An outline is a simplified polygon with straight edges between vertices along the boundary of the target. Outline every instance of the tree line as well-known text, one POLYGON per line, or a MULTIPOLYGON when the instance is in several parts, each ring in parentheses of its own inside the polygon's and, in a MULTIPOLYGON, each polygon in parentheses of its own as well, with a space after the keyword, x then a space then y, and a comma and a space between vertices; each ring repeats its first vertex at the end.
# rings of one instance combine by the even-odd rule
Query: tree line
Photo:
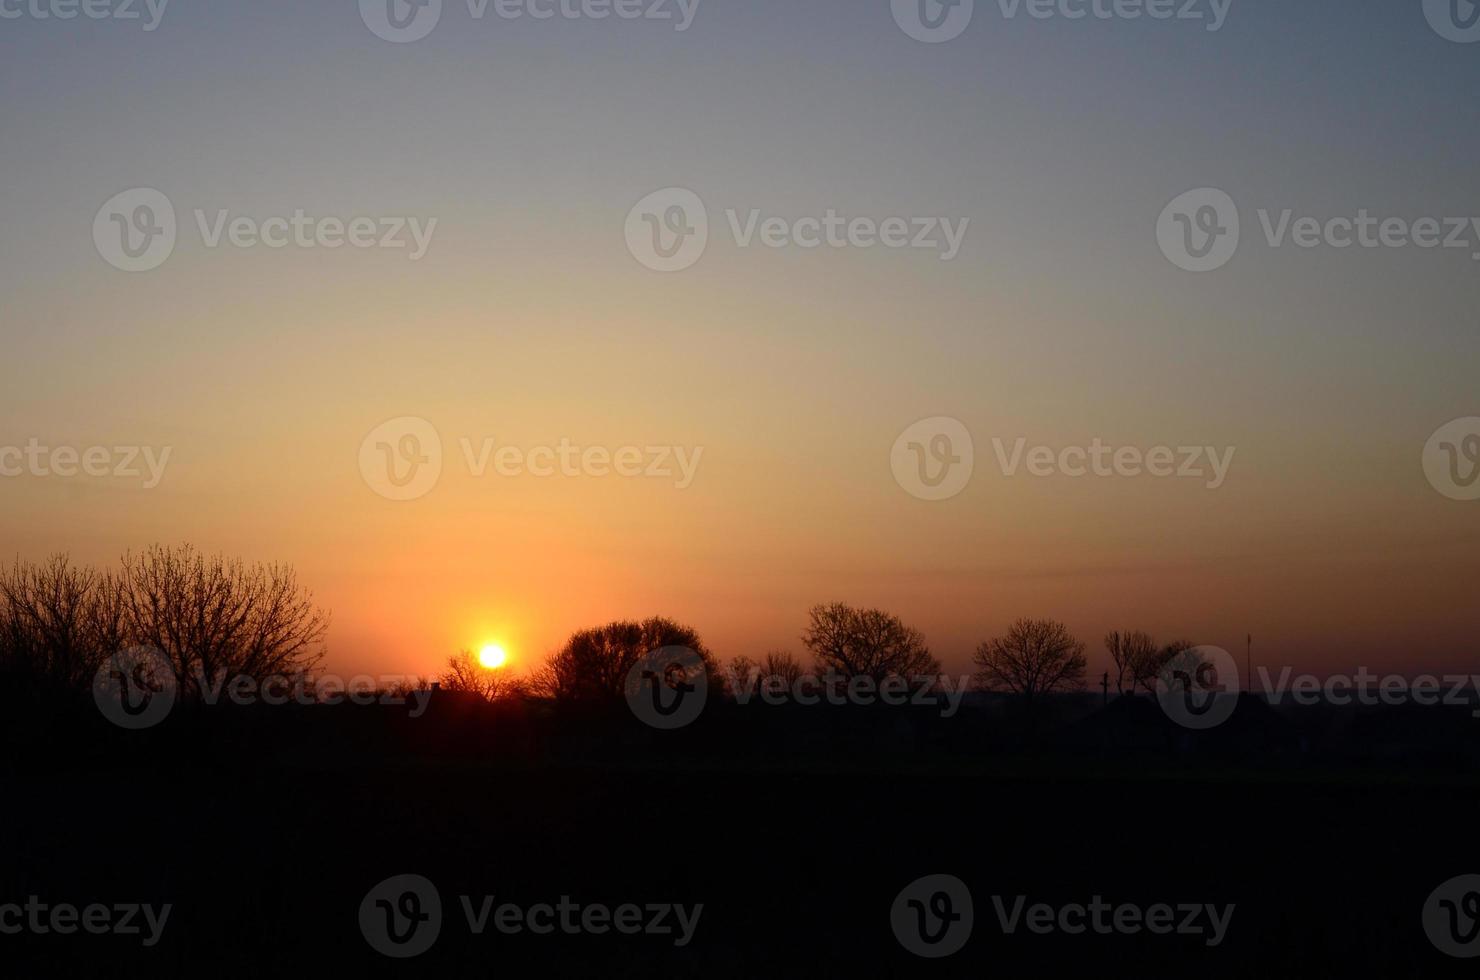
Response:
MULTIPOLYGON (((77 566, 63 555, 38 564, 20 561, 0 570, 0 685, 36 697, 73 697, 90 689, 96 675, 116 652, 142 646, 161 652, 173 671, 182 697, 192 697, 221 677, 310 679, 322 659, 329 620, 287 565, 255 564, 200 554, 190 547, 156 547, 125 555, 114 569, 77 566)), ((690 648, 702 659, 714 689, 724 690, 738 679, 763 679, 792 688, 803 675, 913 679, 940 675, 941 666, 920 631, 883 610, 836 602, 812 606, 801 640, 811 664, 782 649, 760 658, 735 657, 725 670, 694 628, 663 616, 578 630, 526 677, 481 667, 467 650, 451 658, 436 682, 443 689, 470 693, 492 701, 532 696, 570 705, 620 699, 629 671, 652 650, 674 646, 690 648)), ((976 647, 972 657, 977 688, 1015 694, 1028 706, 1047 694, 1083 689, 1087 666, 1086 647, 1062 622, 1024 617, 976 647)), ((1192 646, 1183 641, 1162 645, 1139 630, 1108 633, 1104 638, 1118 694, 1151 691, 1163 667, 1192 646)), ((431 686, 425 678, 406 686, 431 686)))
MULTIPOLYGON (((888 612, 836 602, 812 607, 800 642, 811 657, 810 667, 790 651, 772 650, 759 659, 743 656, 732 658, 724 669, 693 628, 659 616, 642 621, 615 621, 600 627, 578 631, 525 680, 510 681, 479 667, 468 650, 451 659, 438 681, 443 688, 473 693, 492 699, 533 695, 567 703, 591 703, 621 698, 628 673, 649 652, 668 645, 692 648, 706 664, 712 689, 728 690, 740 681, 770 682, 792 690, 803 676, 867 677, 875 682, 938 676, 942 665, 930 651, 922 633, 888 612)), ((1016 695, 1030 708, 1044 695, 1083 690, 1088 662, 1086 647, 1063 623, 1047 619, 1019 618, 1003 634, 980 643, 972 655, 976 687, 1016 695)), ((1153 694, 1158 676, 1168 664, 1194 646, 1185 640, 1159 645, 1144 631, 1111 631, 1103 640, 1112 662, 1117 693, 1134 695, 1138 686, 1153 694)))

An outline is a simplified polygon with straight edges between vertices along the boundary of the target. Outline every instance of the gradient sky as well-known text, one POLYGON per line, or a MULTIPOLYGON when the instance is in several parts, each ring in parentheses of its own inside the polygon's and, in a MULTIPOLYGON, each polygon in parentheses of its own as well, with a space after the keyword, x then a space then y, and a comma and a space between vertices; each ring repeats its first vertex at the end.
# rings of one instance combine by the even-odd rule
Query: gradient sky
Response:
POLYGON ((808 606, 833 599, 884 606, 920 628, 950 670, 1018 615, 1059 617, 1090 644, 1097 678, 1107 628, 1138 628, 1238 650, 1252 631, 1257 661, 1315 670, 1471 666, 1480 629, 1480 503, 1446 500, 1425 481, 1420 452, 1439 424, 1480 413, 1480 265, 1467 251, 1269 249, 1258 230, 1258 207, 1319 216, 1480 216, 1480 47, 1441 40, 1416 1, 1234 2, 1221 32, 1182 22, 1007 19, 988 1, 956 41, 921 45, 896 27, 887 0, 703 0, 688 31, 651 21, 473 20, 462 0, 449 0, 437 31, 412 45, 380 41, 349 2, 172 2, 154 33, 132 22, 0 20, 0 331, 0 444, 171 445, 171 469, 154 491, 110 479, 0 479, 0 552, 34 559, 59 550, 98 563, 158 540, 292 564, 332 614, 331 669, 431 672, 455 649, 498 639, 526 666, 582 625, 660 612, 693 623, 722 657, 798 647, 808 606), (971 219, 962 253, 737 248, 722 228, 725 207, 782 215, 945 216, 971 219), (439 220, 430 252, 202 248, 190 210, 256 215, 412 215, 439 220), (1236 446, 1225 486, 1178 480, 1002 477, 989 441, 1082 445, 1097 437, 1114 444, 1236 446), (666 480, 468 476, 458 438, 513 444, 704 446, 697 481, 680 491, 666 480), (159 270, 128 275, 104 263, 91 241, 93 214, 115 193, 141 185, 165 191, 181 215, 180 247, 159 270), (664 276, 634 262, 622 239, 626 212, 645 194, 675 184, 698 192, 711 212, 709 251, 693 269, 664 276), (439 429, 449 459, 438 488, 414 503, 382 500, 361 479, 356 456, 367 431, 393 416, 423 416, 439 429), (1207 185, 1239 201, 1245 241, 1229 266, 1201 276, 1179 271, 1156 248, 1156 216, 1175 195, 1207 185), (888 453, 901 429, 929 415, 960 418, 977 444, 974 480, 949 502, 917 501, 893 481, 888 453))

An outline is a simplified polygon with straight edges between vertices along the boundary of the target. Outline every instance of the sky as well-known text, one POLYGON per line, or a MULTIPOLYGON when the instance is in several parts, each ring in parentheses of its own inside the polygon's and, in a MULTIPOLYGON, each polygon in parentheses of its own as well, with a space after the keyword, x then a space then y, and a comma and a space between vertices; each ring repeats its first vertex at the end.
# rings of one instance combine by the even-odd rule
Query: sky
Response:
POLYGON ((1480 217, 1480 46, 1441 37, 1422 2, 1231 2, 1222 21, 1051 15, 980 0, 960 36, 931 44, 910 37, 889 0, 700 0, 690 20, 507 16, 448 0, 429 35, 403 43, 376 36, 373 3, 173 0, 157 20, 38 17, 54 0, 0 0, 0 405, 0 446, 169 448, 162 476, 0 475, 0 555, 36 559, 59 551, 99 565, 157 541, 292 565, 333 617, 326 667, 338 671, 432 673, 457 649, 499 641, 526 668, 580 627, 661 613, 692 624, 721 658, 799 647, 808 607, 829 600, 884 607, 920 629, 949 671, 969 670, 970 651, 1021 615, 1059 618, 1087 643, 1097 678, 1109 628, 1238 649, 1252 633, 1256 662, 1313 671, 1434 670, 1473 665, 1479 633, 1480 503, 1446 497, 1424 469, 1439 427, 1480 412, 1480 221, 1462 249, 1271 244, 1264 219, 1480 217), (1192 447, 1233 453, 1223 479, 1003 471, 1017 440, 1027 447, 1192 447), (747 218, 945 219, 965 233, 949 261, 940 248, 742 244, 747 218), (1220 268, 1189 273, 1162 250, 1158 217, 1177 196, 1217 188, 1237 204, 1240 244, 1220 268), (971 435, 971 476, 949 499, 933 500, 891 463, 897 440, 918 421, 945 418, 971 435), (670 187, 691 191, 707 213, 709 242, 696 262, 666 273, 643 262, 643 200, 670 187), (373 220, 377 242, 400 220, 408 248, 234 245, 225 222, 293 217, 373 220), (124 271, 104 252, 113 214, 133 221, 138 187, 160 192, 178 217, 174 251, 148 271, 124 271), (655 476, 532 474, 492 465, 497 449, 561 445, 632 448, 655 476), (384 467, 428 455, 428 426, 441 446, 439 474, 406 501, 384 467), (417 258, 409 222, 431 233, 417 258))

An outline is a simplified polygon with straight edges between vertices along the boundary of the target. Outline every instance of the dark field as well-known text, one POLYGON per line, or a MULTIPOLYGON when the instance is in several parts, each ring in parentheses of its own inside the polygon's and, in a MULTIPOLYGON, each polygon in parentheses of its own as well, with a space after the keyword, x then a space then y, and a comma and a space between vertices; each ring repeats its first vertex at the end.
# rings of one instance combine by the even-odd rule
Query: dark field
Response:
POLYGON ((988 707, 968 706, 956 718, 863 709, 726 708, 677 733, 651 732, 629 716, 559 718, 540 705, 513 714, 448 700, 414 721, 398 708, 218 709, 137 734, 100 729, 66 739, 12 738, 4 813, 3 901, 173 903, 157 946, 129 936, 5 936, 9 975, 293 975, 331 971, 428 976, 1038 975, 1339 977, 1460 975, 1466 961, 1441 956, 1420 922, 1425 899, 1441 882, 1480 867, 1475 830, 1480 793, 1464 746, 1417 746, 1394 708, 1371 714, 1337 743, 1309 737, 1330 720, 1295 716, 1307 743, 1291 751, 1182 741, 1127 750, 1071 724, 1024 738, 988 707), (1224 941, 1210 948, 1205 935, 1003 933, 991 896, 1036 903, 1235 904, 1224 941), (460 897, 504 903, 703 904, 689 944, 669 935, 471 934, 460 897), (389 960, 371 949, 357 924, 360 902, 377 882, 403 872, 427 876, 442 896, 442 931, 429 951, 411 960, 389 960), (894 897, 915 878, 942 872, 971 888, 975 924, 964 950, 941 960, 918 959, 897 942, 889 920, 894 897))

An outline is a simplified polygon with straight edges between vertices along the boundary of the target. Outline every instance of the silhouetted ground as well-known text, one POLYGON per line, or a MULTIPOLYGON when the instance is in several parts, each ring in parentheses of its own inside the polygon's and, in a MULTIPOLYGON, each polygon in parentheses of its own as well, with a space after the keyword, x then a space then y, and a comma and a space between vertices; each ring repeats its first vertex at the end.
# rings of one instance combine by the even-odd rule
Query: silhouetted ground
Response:
POLYGON ((1419 920, 1424 901, 1441 881, 1480 870, 1476 734, 1468 709, 1238 709, 1246 721, 1201 738, 1169 724, 1152 702, 1060 701, 1030 739, 1008 703, 977 700, 950 720, 931 710, 713 705, 692 727, 666 734, 643 727, 625 709, 577 719, 541 704, 495 710, 447 696, 421 719, 391 707, 181 709, 158 729, 127 734, 85 713, 70 721, 7 716, 0 901, 173 903, 174 911, 156 948, 119 936, 0 935, 5 976, 250 976, 314 974, 436 976, 910 976, 1427 977, 1473 973, 1473 964, 1438 954, 1419 920), (693 942, 677 949, 671 936, 469 935, 457 895, 520 903, 704 903, 693 942), (1227 938, 1215 949, 1200 936, 1002 934, 991 897, 1033 902, 1236 903, 1227 938), (445 923, 433 948, 411 961, 389 960, 369 948, 356 919, 362 898, 381 879, 409 872, 431 878, 442 896, 445 923), (916 877, 955 874, 971 888, 975 910, 971 941, 948 959, 923 960, 902 949, 889 924, 893 898, 916 877))

